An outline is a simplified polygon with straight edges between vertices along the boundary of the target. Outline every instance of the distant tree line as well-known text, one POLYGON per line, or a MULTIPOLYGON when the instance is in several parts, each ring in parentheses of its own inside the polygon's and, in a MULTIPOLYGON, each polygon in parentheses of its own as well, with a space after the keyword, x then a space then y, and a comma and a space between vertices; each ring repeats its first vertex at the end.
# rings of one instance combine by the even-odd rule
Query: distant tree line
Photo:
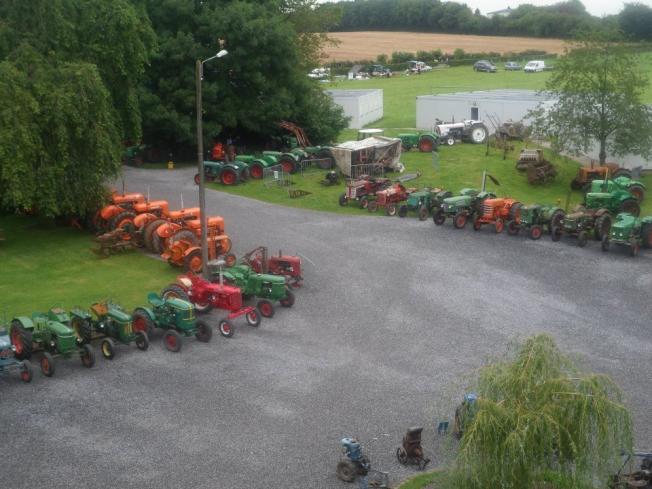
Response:
POLYGON ((495 15, 491 17, 481 14, 479 10, 472 11, 466 4, 439 0, 356 0, 335 2, 334 6, 341 9, 342 16, 334 31, 374 30, 392 30, 490 35, 569 38, 576 37, 579 33, 604 29, 609 30, 620 29, 625 37, 635 40, 652 40, 652 9, 642 4, 627 4, 620 14, 603 18, 590 15, 580 0, 569 0, 548 6, 538 7, 525 3, 514 9, 507 15, 495 15))

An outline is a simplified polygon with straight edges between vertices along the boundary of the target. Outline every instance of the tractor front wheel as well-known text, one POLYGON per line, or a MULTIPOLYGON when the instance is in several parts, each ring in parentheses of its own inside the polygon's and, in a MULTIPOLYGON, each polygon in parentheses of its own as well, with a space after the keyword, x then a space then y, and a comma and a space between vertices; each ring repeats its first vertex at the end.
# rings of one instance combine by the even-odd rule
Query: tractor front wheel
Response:
POLYGON ((228 319, 224 319, 220 321, 218 326, 220 331, 221 335, 225 337, 230 338, 233 336, 234 332, 234 328, 232 323, 228 319))
POLYGON ((398 216, 401 218, 405 218, 406 217, 408 213, 408 209, 407 205, 401 205, 399 208, 398 212, 398 216))
POLYGON ((433 220, 434 224, 438 226, 443 225, 446 219, 446 217, 443 211, 441 210, 437 210, 433 215, 433 220))
POLYGON ((184 288, 176 284, 170 284, 161 291, 161 297, 165 300, 172 298, 180 299, 185 301, 189 301, 189 296, 184 288))
POLYGON ((142 351, 146 351, 149 347, 149 341, 148 336, 145 332, 141 331, 139 331, 135 333, 135 343, 137 348, 142 351))
POLYGON ((543 233, 543 231, 542 227, 538 225, 535 225, 530 228, 530 234, 529 232, 530 239, 535 240, 536 240, 540 239, 543 233))
POLYGON ((346 194, 347 193, 341 193, 338 200, 340 206, 345 206, 348 204, 348 200, 346 194))
POLYGON ((248 325, 253 327, 257 327, 260 325, 261 321, 261 315, 258 310, 255 307, 253 310, 247 313, 245 317, 248 325))
POLYGON ((478 231, 480 230, 482 226, 482 221, 481 223, 480 218, 476 218, 473 223, 473 227, 474 231, 478 231))
POLYGON ((458 212, 455 216, 453 223, 454 223, 454 227, 457 229, 461 229, 465 227, 467 222, 467 217, 466 213, 462 212, 458 212))
POLYGON ((372 213, 377 211, 378 207, 378 203, 374 200, 370 201, 369 201, 368 205, 367 210, 372 213))
POLYGON ((386 215, 393 217, 394 216, 397 214, 397 208, 395 204, 391 203, 390 203, 386 205, 385 210, 386 215))
POLYGON ((502 232, 504 229, 505 225, 503 220, 501 219, 497 219, 495 223, 495 232, 498 234, 502 233, 502 232))
POLYGON ((26 383, 28 383, 32 381, 33 377, 33 369, 30 361, 28 360, 24 360, 23 363, 20 374, 21 380, 26 383))
POLYGON ((353 482, 355 479, 357 474, 357 470, 351 461, 343 460, 338 463, 337 467, 336 472, 338 478, 345 482, 353 482))
POLYGON ((115 344, 111 338, 105 338, 102 342, 100 347, 102 355, 108 360, 112 360, 115 356, 115 344))
POLYGON ((84 367, 88 368, 92 368, 95 364, 95 354, 93 349, 91 345, 86 344, 82 346, 82 350, 80 354, 81 362, 84 367))
POLYGON ((201 272, 203 267, 201 251, 197 249, 192 251, 184 257, 184 271, 191 272, 197 274, 201 272))
POLYGON ((292 291, 288 290, 286 292, 286 296, 279 301, 280 305, 283 307, 289 308, 293 306, 295 302, 295 296, 292 291))
POLYGON ((517 224, 514 220, 509 220, 506 224, 508 235, 513 236, 517 235, 519 232, 519 228, 517 224))
POLYGON ((27 359, 31 357, 33 349, 32 333, 24 328, 18 320, 13 320, 11 324, 11 330, 10 334, 11 342, 14 348, 14 356, 18 359, 27 359))
POLYGON ((640 214, 640 207, 639 202, 634 198, 626 199, 621 203, 620 208, 621 212, 626 212, 631 214, 637 218, 640 214))
POLYGON ((180 334, 175 330, 168 330, 164 335, 163 339, 167 350, 173 352, 180 352, 182 345, 182 338, 180 334))
POLYGON ((207 343, 211 340, 212 336, 212 327, 205 322, 201 320, 197 320, 196 325, 196 333, 195 335, 198 341, 207 343))
POLYGON ((271 318, 275 315, 275 310, 273 305, 271 301, 264 299, 257 302, 257 308, 260 312, 263 317, 267 318, 271 318))
POLYGON ((608 235, 604 235, 601 242, 601 248, 603 252, 608 252, 610 249, 610 242, 609 237, 608 235))
POLYGON ((55 372, 55 365, 53 356, 49 352, 44 352, 42 357, 40 361, 40 365, 41 371, 46 377, 52 377, 55 372))
POLYGON ((586 231, 582 231, 578 234, 577 241, 577 245, 580 247, 585 247, 588 241, 588 237, 586 231))
POLYGON ((601 241, 603 236, 609 235, 611 227, 612 222, 611 221, 611 216, 608 214, 604 214, 596 219, 595 224, 594 233, 594 237, 596 241, 601 241))
POLYGON ((418 217, 420 221, 426 221, 429 215, 429 209, 425 206, 421 206, 418 210, 418 217))
POLYGON ((359 203, 359 207, 362 209, 368 209, 369 199, 367 196, 364 196, 360 198, 359 203))
POLYGON ((558 242, 561 238, 562 232, 560 227, 558 226, 553 226, 551 230, 551 238, 553 242, 558 242))

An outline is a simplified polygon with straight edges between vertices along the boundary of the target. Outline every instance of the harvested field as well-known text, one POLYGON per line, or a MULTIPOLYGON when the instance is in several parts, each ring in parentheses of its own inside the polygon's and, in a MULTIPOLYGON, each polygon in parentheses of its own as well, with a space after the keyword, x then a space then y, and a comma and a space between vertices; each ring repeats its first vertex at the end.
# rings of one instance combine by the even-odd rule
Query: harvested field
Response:
POLYGON ((336 47, 327 47, 326 52, 329 61, 374 60, 378 54, 390 54, 395 51, 415 52, 419 50, 427 51, 440 49, 445 53, 452 54, 455 49, 460 48, 468 52, 498 52, 502 53, 519 52, 532 49, 545 51, 549 53, 563 53, 564 40, 515 37, 464 35, 427 33, 362 31, 364 32, 340 32, 329 34, 333 38, 338 40, 342 43, 336 47))

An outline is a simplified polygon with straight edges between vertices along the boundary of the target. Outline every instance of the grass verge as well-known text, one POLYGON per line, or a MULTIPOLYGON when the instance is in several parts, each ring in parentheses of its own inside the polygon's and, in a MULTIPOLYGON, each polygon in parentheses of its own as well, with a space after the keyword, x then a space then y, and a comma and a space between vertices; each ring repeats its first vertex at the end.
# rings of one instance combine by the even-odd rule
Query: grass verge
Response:
POLYGON ((446 489, 450 487, 450 480, 448 472, 438 469, 433 471, 417 475, 405 481, 398 486, 397 489, 446 489))

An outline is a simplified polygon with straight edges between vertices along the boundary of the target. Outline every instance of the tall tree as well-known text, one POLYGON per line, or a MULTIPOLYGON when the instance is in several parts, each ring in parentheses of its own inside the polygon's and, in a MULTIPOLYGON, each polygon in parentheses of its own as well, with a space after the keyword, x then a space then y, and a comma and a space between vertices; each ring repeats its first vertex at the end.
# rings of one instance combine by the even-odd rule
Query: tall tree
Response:
POLYGON ((652 154, 652 110, 642 102, 642 96, 648 85, 648 76, 641 70, 638 58, 624 43, 612 41, 601 35, 589 38, 571 45, 559 59, 551 76, 546 83, 546 92, 557 101, 551 108, 538 108, 533 114, 535 132, 551 138, 555 149, 577 153, 590 151, 597 141, 599 145, 599 161, 604 164, 608 155, 638 154, 648 157, 652 154))
POLYGON ((618 16, 620 27, 625 35, 635 40, 652 40, 652 8, 641 3, 627 3, 618 16))

